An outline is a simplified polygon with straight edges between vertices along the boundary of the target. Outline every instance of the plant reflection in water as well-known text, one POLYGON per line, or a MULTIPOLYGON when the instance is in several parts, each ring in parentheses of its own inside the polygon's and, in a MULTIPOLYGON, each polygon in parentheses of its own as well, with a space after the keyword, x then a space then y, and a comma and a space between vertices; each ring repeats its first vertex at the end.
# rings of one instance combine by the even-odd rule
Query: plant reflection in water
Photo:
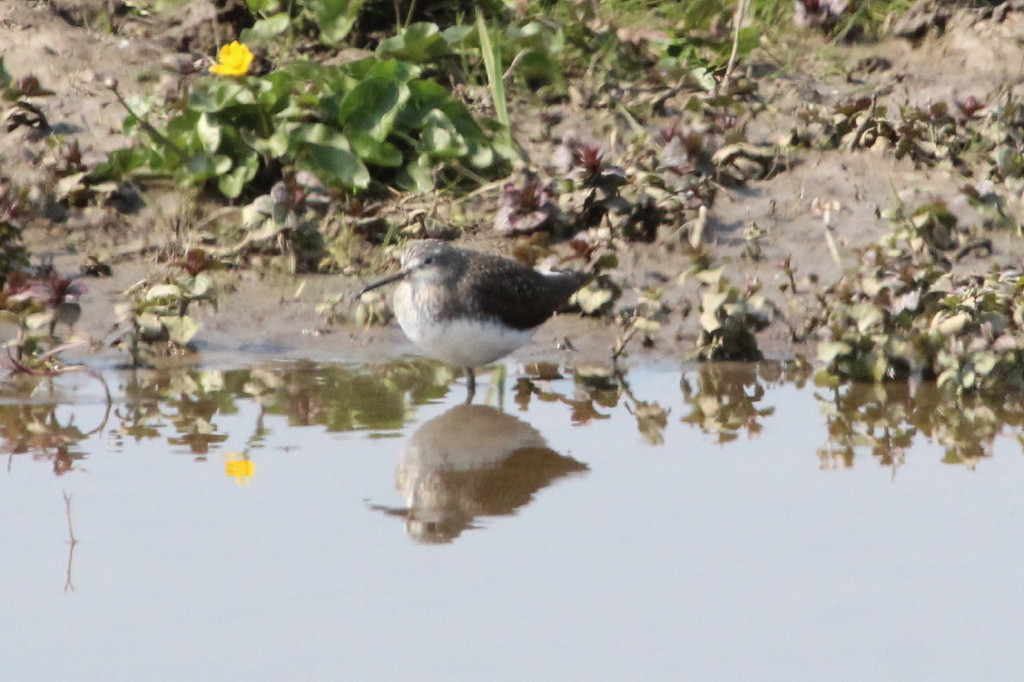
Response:
POLYGON ((713 434, 721 444, 733 441, 745 432, 748 438, 755 437, 763 428, 762 422, 776 413, 774 406, 760 405, 765 399, 768 387, 790 383, 802 388, 810 374, 810 368, 804 364, 796 362, 783 364, 772 360, 754 363, 728 362, 699 364, 693 372, 685 373, 680 382, 684 403, 690 410, 681 420, 698 428, 704 433, 713 434))
POLYGON ((453 541, 466 529, 473 528, 476 517, 511 515, 531 501, 537 492, 560 478, 586 471, 587 465, 549 449, 542 435, 529 424, 492 407, 480 405, 459 405, 420 425, 408 439, 396 473, 396 487, 406 503, 406 508, 398 509, 376 505, 372 508, 405 518, 406 532, 418 542, 434 544, 453 541))
POLYGON ((75 422, 74 413, 61 405, 61 393, 56 384, 57 379, 53 376, 14 375, 0 390, 0 451, 8 454, 8 472, 11 467, 14 455, 28 454, 35 460, 52 461, 53 471, 58 477, 76 468, 76 464, 86 458, 86 453, 80 448, 79 443, 104 428, 109 417, 110 404, 106 384, 100 380, 108 399, 107 408, 100 422, 91 429, 83 431, 75 422))
MULTIPOLYGON (((108 433, 115 451, 158 438, 201 461, 222 447, 228 435, 218 424, 218 416, 256 413, 242 448, 247 454, 266 446, 266 416, 283 416, 289 426, 321 426, 329 432, 364 431, 377 435, 394 435, 411 422, 419 405, 440 401, 453 389, 454 374, 448 367, 427 359, 413 358, 387 364, 362 367, 296 362, 227 371, 189 369, 132 371, 112 376, 117 395, 111 400, 104 379, 85 378, 102 386, 106 405, 102 418, 91 404, 89 416, 74 417, 81 408, 61 386, 68 377, 15 376, 0 384, 0 451, 8 453, 8 470, 17 454, 51 462, 56 475, 76 470, 88 453, 82 448, 90 435, 108 433)), ((882 466, 898 467, 916 439, 924 437, 945 447, 943 462, 972 466, 991 453, 996 436, 1006 432, 1019 433, 1024 422, 1024 402, 1019 395, 957 394, 929 383, 895 382, 872 385, 850 384, 817 387, 814 394, 824 416, 823 445, 815 453, 822 468, 852 467, 857 454, 868 454, 882 466)), ((687 368, 680 381, 683 416, 679 419, 726 444, 742 436, 755 438, 775 414, 782 393, 771 389, 789 384, 800 390, 811 380, 812 368, 804 362, 765 362, 755 363, 704 363, 687 368)), ((629 414, 642 438, 652 446, 669 442, 669 407, 663 407, 665 391, 658 392, 659 402, 644 394, 649 382, 635 382, 611 366, 576 365, 568 383, 554 365, 526 365, 526 375, 517 379, 511 393, 516 408, 525 413, 537 402, 566 406, 570 424, 580 426, 629 414)))
MULTIPOLYGON (((927 382, 892 382, 879 384, 848 383, 818 390, 815 395, 825 419, 825 444, 816 452, 821 468, 852 468, 857 452, 869 453, 881 466, 896 468, 904 463, 905 454, 918 435, 945 447, 943 463, 975 466, 979 459, 991 455, 995 438, 1009 429, 1019 433, 1024 422, 1024 403, 1019 395, 956 394, 927 382)), ((704 363, 684 375, 681 382, 684 403, 691 409, 681 420, 715 436, 721 444, 741 436, 755 437, 775 412, 775 407, 764 402, 772 385, 791 385, 802 389, 811 378, 812 369, 807 363, 767 361, 758 363, 704 363)))
POLYGON ((210 370, 148 371, 131 372, 123 386, 123 402, 114 413, 121 423, 118 431, 119 447, 126 440, 140 441, 160 437, 169 423, 175 431, 166 437, 169 444, 185 448, 199 460, 205 459, 210 451, 228 437, 220 432, 214 419, 219 414, 237 414, 239 401, 252 401, 260 407, 246 446, 251 449, 261 448, 266 434, 265 415, 279 415, 287 418, 289 426, 324 426, 329 433, 361 430, 384 431, 399 429, 409 421, 414 406, 443 397, 455 376, 448 368, 428 360, 415 359, 370 367, 359 367, 299 362, 223 372, 210 370))
POLYGON ((1019 433, 1024 422, 1024 406, 1019 395, 969 395, 954 396, 930 383, 895 382, 886 384, 851 384, 831 389, 831 395, 815 394, 826 417, 828 444, 817 451, 822 467, 852 467, 856 448, 866 448, 884 466, 896 468, 904 462, 905 452, 919 434, 945 447, 943 463, 960 464, 972 468, 983 458, 991 455, 995 438, 1009 428, 1019 433))

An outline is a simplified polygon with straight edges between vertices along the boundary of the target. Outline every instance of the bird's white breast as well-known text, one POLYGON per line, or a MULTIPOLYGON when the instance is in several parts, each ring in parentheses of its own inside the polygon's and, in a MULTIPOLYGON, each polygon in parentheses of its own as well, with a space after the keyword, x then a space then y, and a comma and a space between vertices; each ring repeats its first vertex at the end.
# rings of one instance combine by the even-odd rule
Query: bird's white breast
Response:
POLYGON ((401 327, 410 340, 432 357, 460 367, 476 367, 488 364, 508 354, 528 342, 532 338, 533 330, 516 330, 488 320, 480 320, 464 317, 447 318, 439 317, 430 302, 415 295, 414 288, 403 283, 396 289, 394 305, 395 314, 401 327))

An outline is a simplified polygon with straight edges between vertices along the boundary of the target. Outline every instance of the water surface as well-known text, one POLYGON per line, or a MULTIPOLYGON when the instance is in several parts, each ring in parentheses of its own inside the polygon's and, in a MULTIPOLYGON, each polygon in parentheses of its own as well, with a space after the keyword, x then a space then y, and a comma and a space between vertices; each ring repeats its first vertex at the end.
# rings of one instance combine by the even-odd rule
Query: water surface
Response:
POLYGON ((6 454, 0 484, 0 544, 4 551, 0 627, 10 679, 334 679, 427 680, 1016 679, 1024 661, 1018 639, 1024 623, 1024 592, 1020 588, 1024 475, 1017 404, 949 403, 927 386, 815 388, 805 373, 774 364, 633 370, 625 378, 581 369, 574 377, 535 367, 530 381, 509 365, 506 376, 482 376, 475 407, 460 406, 464 392, 445 367, 411 359, 378 368, 288 363, 230 371, 127 372, 72 376, 7 384, 0 392, 0 446, 6 454))

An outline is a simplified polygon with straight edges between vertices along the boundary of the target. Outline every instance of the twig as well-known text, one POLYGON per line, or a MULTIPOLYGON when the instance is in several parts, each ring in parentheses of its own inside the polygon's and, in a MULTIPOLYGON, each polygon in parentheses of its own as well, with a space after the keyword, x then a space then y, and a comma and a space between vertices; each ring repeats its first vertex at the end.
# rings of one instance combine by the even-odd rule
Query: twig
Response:
POLYGON ((188 157, 185 151, 157 129, 143 116, 134 111, 119 91, 116 80, 112 79, 108 79, 107 85, 123 108, 133 117, 138 120, 140 127, 155 140, 162 145, 174 152, 180 161, 184 163, 188 157))
POLYGON ((988 255, 993 254, 993 242, 989 239, 981 239, 969 243, 960 248, 954 256, 954 261, 959 262, 968 255, 975 251, 981 252, 984 251, 988 255))
POLYGON ((510 63, 508 67, 501 76, 502 80, 508 80, 513 74, 515 69, 523 58, 528 52, 526 49, 521 49, 515 56, 510 63))
POLYGON ((730 78, 735 67, 738 51, 741 24, 743 16, 746 12, 748 0, 740 0, 737 4, 737 9, 734 18, 733 43, 730 56, 725 73, 716 90, 720 90, 722 85, 726 84, 730 78))
POLYGON ((215 211, 194 225, 194 231, 200 231, 223 217, 232 213, 240 213, 243 208, 236 206, 226 206, 215 211))
POLYGON ((859 149, 862 137, 874 122, 873 115, 877 107, 877 93, 872 94, 871 102, 863 120, 862 120, 849 144, 849 149, 859 149))
POLYGON ((64 591, 75 591, 72 580, 72 570, 74 549, 78 542, 74 534, 72 521, 71 508, 71 497, 66 491, 62 491, 63 498, 65 503, 65 509, 68 533, 68 542, 69 548, 64 591))
POLYGON ((465 194, 459 197, 453 198, 451 201, 452 204, 460 204, 476 196, 489 191, 502 188, 509 180, 505 178, 484 184, 465 194))
POLYGON ((110 253, 108 259, 112 262, 122 262, 126 260, 130 260, 154 251, 158 252, 173 246, 174 242, 169 242, 162 244, 156 244, 152 243, 147 240, 138 240, 120 248, 110 253))
POLYGON ((842 268, 841 258, 836 244, 833 238, 831 225, 826 220, 822 223, 825 233, 826 243, 829 249, 831 255, 838 267, 842 268))
POLYGON ((613 364, 617 362, 618 358, 624 353, 629 342, 635 335, 638 329, 637 325, 634 322, 622 337, 621 336, 613 348, 611 357, 613 364))

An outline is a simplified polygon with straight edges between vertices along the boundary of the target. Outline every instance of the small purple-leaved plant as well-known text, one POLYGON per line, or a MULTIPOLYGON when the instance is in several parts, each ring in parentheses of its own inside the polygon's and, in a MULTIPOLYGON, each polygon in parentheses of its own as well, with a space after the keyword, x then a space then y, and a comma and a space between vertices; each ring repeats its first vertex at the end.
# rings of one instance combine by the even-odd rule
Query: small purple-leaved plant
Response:
POLYGON ((495 216, 493 226, 495 231, 504 235, 534 232, 551 226, 557 216, 558 210, 550 190, 550 183, 531 178, 526 180, 521 187, 513 183, 506 184, 499 200, 499 208, 495 216))
POLYGON ((969 119, 974 117, 979 111, 985 108, 985 105, 972 95, 968 95, 963 101, 954 101, 955 104, 964 117, 969 119))
POLYGON ((324 206, 330 201, 322 184, 313 174, 306 171, 300 171, 293 174, 286 174, 283 179, 275 184, 272 188, 270 194, 276 205, 285 207, 289 211, 302 212, 307 206, 320 207, 324 206))
POLYGON ((9 274, 0 297, 3 307, 10 309, 10 305, 30 301, 46 310, 52 311, 54 316, 50 324, 50 334, 53 335, 55 326, 60 321, 72 327, 77 321, 81 311, 79 299, 86 289, 85 285, 73 278, 63 276, 55 270, 49 268, 32 277, 22 271, 14 271, 9 274))
POLYGON ((582 142, 568 135, 555 152, 553 159, 556 168, 570 179, 587 187, 599 186, 609 188, 617 187, 626 182, 626 174, 622 168, 605 163, 606 151, 600 145, 582 142))
POLYGON ((847 10, 848 0, 794 0, 794 21, 798 26, 807 27, 821 26, 843 14, 847 10))
POLYGON ((660 156, 662 167, 681 175, 696 171, 699 163, 706 154, 702 136, 694 131, 682 130, 674 126, 659 129, 659 136, 663 145, 660 156))

